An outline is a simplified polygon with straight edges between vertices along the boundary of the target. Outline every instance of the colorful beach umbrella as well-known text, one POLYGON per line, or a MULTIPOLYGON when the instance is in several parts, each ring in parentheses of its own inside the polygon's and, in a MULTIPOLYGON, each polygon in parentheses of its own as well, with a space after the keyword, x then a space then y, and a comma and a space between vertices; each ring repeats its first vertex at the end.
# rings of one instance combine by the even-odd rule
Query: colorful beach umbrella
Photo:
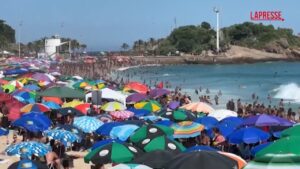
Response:
POLYGON ((75 109, 79 110, 79 111, 83 113, 81 114, 87 114, 88 110, 90 109, 91 105, 90 103, 85 103, 75 106, 75 109))
POLYGON ((44 102, 42 103, 51 109, 60 109, 61 108, 60 105, 54 102, 44 102))
POLYGON ((142 109, 152 112, 157 112, 161 110, 161 106, 157 101, 151 100, 149 101, 144 101, 134 104, 134 107, 137 109, 142 109))
POLYGON ((2 86, 2 90, 6 93, 11 93, 15 91, 16 89, 16 87, 15 86, 10 84, 7 84, 2 86))
POLYGON ((145 165, 137 164, 119 164, 115 166, 110 169, 153 169, 145 165))
POLYGON ((219 122, 220 121, 226 118, 231 117, 236 117, 238 116, 236 112, 230 110, 224 109, 217 109, 219 110, 215 110, 208 114, 208 116, 216 118, 219 122))
POLYGON ((263 143, 256 146, 251 149, 251 155, 254 156, 256 155, 256 153, 262 150, 271 144, 273 143, 271 142, 265 142, 267 143, 263 143))
POLYGON ((121 143, 113 142, 97 148, 88 153, 84 158, 84 162, 89 163, 90 162, 96 165, 98 164, 117 163, 126 163, 130 162, 135 158, 143 154, 142 151, 135 147, 126 143, 121 143))
POLYGON ((152 139, 148 138, 144 139, 139 146, 143 148, 145 152, 149 152, 157 150, 164 150, 177 152, 179 153, 185 150, 185 147, 180 143, 165 136, 159 136, 152 139))
POLYGON ((146 139, 152 139, 156 137, 165 135, 167 136, 171 136, 174 134, 174 130, 172 128, 161 125, 153 124, 149 124, 151 125, 145 125, 141 127, 137 130, 136 130, 134 134, 130 136, 130 141, 134 143, 138 143, 141 142, 146 139))
POLYGON ((300 163, 265 163, 252 161, 248 163, 243 169, 298 169, 300 165, 300 163))
POLYGON ((244 143, 248 144, 252 144, 257 143, 263 141, 265 141, 270 138, 270 134, 260 129, 253 127, 249 127, 245 128, 241 128, 235 131, 230 135, 229 134, 228 139, 229 143, 236 144, 244 143))
POLYGON ((149 95, 151 98, 155 98, 170 94, 170 91, 166 89, 157 88, 155 89, 150 90, 149 95))
POLYGON ((174 110, 180 107, 180 102, 176 101, 172 101, 168 104, 168 108, 172 109, 173 110, 174 110))
POLYGON ((80 142, 81 138, 77 135, 69 131, 60 129, 55 129, 51 130, 47 130, 43 132, 44 136, 48 137, 50 140, 53 139, 58 141, 62 143, 66 146, 70 146, 70 144, 76 142, 80 142))
POLYGON ((33 104, 29 104, 23 107, 20 111, 24 113, 33 112, 45 112, 50 111, 50 108, 43 104, 39 103, 35 103, 33 104))
POLYGON ((62 105, 63 104, 63 100, 62 102, 61 98, 57 97, 44 97, 41 99, 47 102, 55 102, 57 104, 62 105))
POLYGON ((206 103, 202 102, 194 102, 196 103, 192 103, 182 106, 181 108, 192 111, 192 112, 203 113, 208 114, 214 111, 214 110, 211 106, 206 103))
POLYGON ((101 147, 108 144, 115 142, 120 143, 120 144, 124 143, 124 142, 117 139, 107 139, 99 141, 95 143, 94 143, 91 149, 92 150, 97 149, 95 148, 101 147))
POLYGON ((148 98, 146 94, 139 93, 135 93, 130 95, 126 98, 126 103, 134 103, 139 102, 144 100, 148 100, 146 99, 148 98))
POLYGON ((296 126, 291 127, 281 132, 281 137, 296 136, 300 136, 300 125, 296 125, 296 126))
POLYGON ((9 134, 9 130, 8 130, 4 128, 0 127, 0 136, 7 135, 9 134))
POLYGON ((218 120, 216 118, 208 116, 203 116, 205 117, 201 117, 195 120, 195 122, 199 123, 203 125, 204 125, 206 130, 213 128, 218 124, 218 120))
POLYGON ((17 156, 25 157, 30 159, 32 155, 34 155, 38 157, 42 157, 46 155, 47 153, 51 151, 51 147, 47 145, 38 142, 32 141, 28 141, 30 142, 22 142, 15 144, 13 144, 6 148, 5 153, 6 151, 7 155, 12 156, 16 155, 17 156))
POLYGON ((105 104, 102 106, 101 107, 102 110, 110 112, 112 111, 116 111, 125 110, 126 108, 124 105, 118 102, 114 101, 115 102, 109 102, 105 104))
POLYGON ((190 147, 185 150, 185 152, 189 152, 200 151, 219 151, 219 150, 209 146, 205 146, 201 145, 200 146, 196 146, 190 147))
POLYGON ((112 130, 110 132, 110 137, 114 139, 118 139, 122 141, 126 141, 134 132, 136 130, 139 128, 137 125, 129 124, 125 124, 123 125, 117 126, 112 128, 112 130))
POLYGON ((124 86, 123 92, 124 91, 134 91, 138 93, 146 94, 148 91, 149 90, 147 86, 144 84, 137 82, 131 82, 127 84, 124 86))
POLYGON ((169 112, 169 111, 162 114, 161 113, 161 117, 163 117, 175 122, 186 121, 194 121, 196 119, 196 115, 194 114, 181 109, 177 110, 176 110, 172 112, 169 112))
POLYGON ((127 119, 134 116, 134 113, 133 112, 124 110, 125 111, 114 111, 109 113, 113 118, 120 119, 127 119))
POLYGON ((174 129, 174 133, 173 137, 176 138, 189 138, 199 136, 204 129, 204 126, 198 123, 197 123, 190 121, 182 121, 184 122, 175 123, 170 127, 174 129))
POLYGON ((107 122, 109 123, 105 123, 98 128, 95 132, 100 135, 109 136, 110 134, 110 132, 114 127, 124 125, 124 123, 120 122, 107 122))
POLYGON ((7 169, 49 169, 47 165, 43 163, 37 161, 33 161, 28 159, 23 159, 23 160, 12 163, 7 169))
POLYGON ((293 123, 288 121, 285 119, 270 115, 264 114, 260 115, 258 115, 249 117, 245 119, 241 125, 246 126, 256 126, 260 127, 267 126, 292 126, 293 124, 293 123))
POLYGON ((73 107, 73 108, 81 104, 83 104, 83 102, 76 99, 70 102, 67 102, 62 105, 62 108, 69 107, 73 107))
POLYGON ((37 132, 47 130, 51 125, 51 120, 46 116, 40 113, 32 112, 30 113, 29 113, 22 115, 19 119, 15 120, 12 124, 14 126, 21 127, 29 131, 33 132, 37 132))
POLYGON ((228 157, 236 161, 238 165, 238 169, 243 169, 247 164, 247 163, 244 159, 239 156, 232 153, 224 152, 220 151, 217 153, 219 153, 228 157))
POLYGON ((19 89, 23 87, 24 86, 23 83, 20 82, 16 80, 12 80, 14 81, 10 81, 9 84, 14 86, 16 86, 14 87, 19 89))
POLYGON ((136 109, 133 107, 130 108, 126 110, 130 111, 134 113, 134 116, 139 117, 146 116, 150 114, 151 112, 147 110, 141 109, 136 109))
POLYGON ((91 133, 98 129, 103 123, 104 122, 102 122, 96 118, 94 117, 87 116, 83 116, 81 117, 76 117, 75 116, 73 125, 78 128, 82 130, 83 132, 87 133, 91 133))
POLYGON ((84 114, 82 112, 74 108, 70 107, 67 107, 63 108, 57 109, 58 113, 59 113, 64 116, 66 115, 70 115, 81 116, 84 114))

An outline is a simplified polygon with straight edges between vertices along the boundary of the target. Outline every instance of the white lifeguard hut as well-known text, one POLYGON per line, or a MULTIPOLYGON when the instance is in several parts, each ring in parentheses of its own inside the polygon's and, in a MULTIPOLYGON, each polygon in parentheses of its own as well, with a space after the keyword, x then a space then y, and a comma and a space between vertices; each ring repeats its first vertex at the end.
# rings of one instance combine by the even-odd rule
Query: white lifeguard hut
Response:
POLYGON ((46 56, 51 57, 55 56, 57 52, 57 47, 61 45, 61 40, 58 35, 55 35, 53 38, 45 39, 45 50, 46 56))

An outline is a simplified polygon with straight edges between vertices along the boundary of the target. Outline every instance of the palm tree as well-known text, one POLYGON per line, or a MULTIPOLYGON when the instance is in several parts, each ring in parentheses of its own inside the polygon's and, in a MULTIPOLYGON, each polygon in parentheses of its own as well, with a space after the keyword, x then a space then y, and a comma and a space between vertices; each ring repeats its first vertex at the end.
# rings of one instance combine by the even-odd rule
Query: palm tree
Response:
POLYGON ((129 45, 127 43, 123 43, 121 46, 121 47, 125 52, 128 48, 129 50, 129 45))

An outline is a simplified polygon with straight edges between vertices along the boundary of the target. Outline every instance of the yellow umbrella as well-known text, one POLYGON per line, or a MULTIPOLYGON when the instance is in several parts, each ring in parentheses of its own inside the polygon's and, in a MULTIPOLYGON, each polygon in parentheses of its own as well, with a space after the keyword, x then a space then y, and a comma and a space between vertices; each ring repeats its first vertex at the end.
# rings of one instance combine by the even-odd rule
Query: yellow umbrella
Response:
POLYGON ((70 102, 64 103, 62 106, 62 108, 69 107, 73 107, 73 108, 77 106, 78 105, 83 104, 83 102, 75 99, 76 100, 74 100, 70 102))
POLYGON ((142 109, 147 110, 151 112, 157 112, 161 110, 161 106, 157 101, 151 100, 149 101, 144 101, 134 104, 134 107, 137 109, 142 109))

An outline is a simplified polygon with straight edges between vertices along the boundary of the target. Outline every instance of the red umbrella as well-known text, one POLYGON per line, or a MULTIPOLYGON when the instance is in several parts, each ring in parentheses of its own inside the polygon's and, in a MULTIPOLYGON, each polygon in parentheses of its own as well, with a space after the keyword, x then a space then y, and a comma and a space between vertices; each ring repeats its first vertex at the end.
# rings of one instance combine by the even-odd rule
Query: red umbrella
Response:
POLYGON ((90 108, 91 103, 90 105, 90 103, 85 103, 78 105, 74 108, 80 111, 84 114, 87 114, 87 112, 90 108))
POLYGON ((59 105, 63 104, 63 100, 62 102, 61 98, 55 97, 43 97, 43 100, 47 102, 53 102, 59 104, 59 105))
POLYGON ((130 91, 130 90, 140 93, 146 94, 148 91, 149 90, 147 86, 144 84, 137 82, 131 82, 127 84, 126 84, 124 88, 124 91, 130 91))
POLYGON ((12 95, 5 93, 0 93, 0 102, 4 102, 13 100, 14 99, 12 95))
POLYGON ((9 81, 2 79, 0 79, 0 84, 3 85, 10 83, 9 82, 9 81))

